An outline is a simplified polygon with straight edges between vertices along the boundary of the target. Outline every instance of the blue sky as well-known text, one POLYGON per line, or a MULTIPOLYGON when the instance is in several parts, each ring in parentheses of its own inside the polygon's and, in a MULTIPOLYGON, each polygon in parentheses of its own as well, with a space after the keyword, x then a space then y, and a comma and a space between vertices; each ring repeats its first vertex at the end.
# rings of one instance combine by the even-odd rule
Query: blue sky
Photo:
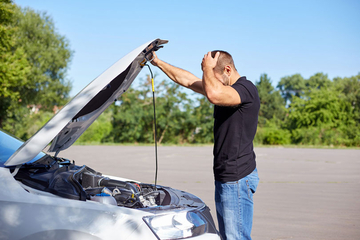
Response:
MULTIPOLYGON (((318 72, 328 74, 329 78, 354 76, 360 72, 360 0, 311 0, 235 1, 193 0, 169 1, 79 1, 70 0, 54 1, 32 0, 14 0, 20 7, 29 7, 38 11, 45 12, 53 18, 57 31, 70 41, 70 46, 74 53, 69 68, 67 77, 71 80, 73 87, 71 94, 73 96, 100 74, 122 57, 140 45, 156 38, 166 39, 170 42, 162 49, 158 51, 158 57, 171 64, 189 71, 201 78, 202 74, 200 66, 203 55, 210 50, 219 49, 228 51, 232 54, 239 73, 255 83, 262 73, 267 73, 275 86, 282 77, 299 73, 306 79, 318 72)), ((153 72, 158 73, 157 81, 168 78, 153 66, 153 72)), ((149 73, 145 68, 138 76, 143 77, 149 73)))

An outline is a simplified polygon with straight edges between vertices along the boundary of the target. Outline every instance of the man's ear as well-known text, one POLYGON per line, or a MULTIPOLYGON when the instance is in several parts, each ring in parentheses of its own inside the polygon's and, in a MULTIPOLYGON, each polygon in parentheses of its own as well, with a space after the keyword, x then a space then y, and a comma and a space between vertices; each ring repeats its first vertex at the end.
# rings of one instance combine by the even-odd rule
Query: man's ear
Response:
POLYGON ((224 72, 227 76, 231 77, 230 76, 232 72, 232 70, 231 66, 227 65, 224 67, 224 72))

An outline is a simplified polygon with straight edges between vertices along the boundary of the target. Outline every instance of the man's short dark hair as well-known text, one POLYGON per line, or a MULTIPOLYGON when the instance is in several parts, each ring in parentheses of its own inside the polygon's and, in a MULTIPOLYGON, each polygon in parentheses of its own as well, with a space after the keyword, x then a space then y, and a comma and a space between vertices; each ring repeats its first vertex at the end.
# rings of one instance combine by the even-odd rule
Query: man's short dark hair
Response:
POLYGON ((211 52, 212 57, 214 58, 216 53, 219 52, 220 52, 220 55, 216 66, 214 69, 214 71, 220 74, 222 74, 226 65, 228 65, 232 66, 236 70, 232 56, 227 52, 222 50, 215 50, 211 52))

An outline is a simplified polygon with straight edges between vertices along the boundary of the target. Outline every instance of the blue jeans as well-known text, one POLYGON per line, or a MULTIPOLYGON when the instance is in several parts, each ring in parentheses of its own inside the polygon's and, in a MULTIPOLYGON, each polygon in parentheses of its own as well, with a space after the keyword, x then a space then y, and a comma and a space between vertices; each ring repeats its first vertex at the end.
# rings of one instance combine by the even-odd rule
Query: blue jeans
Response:
POLYGON ((223 240, 236 240, 251 239, 251 234, 253 215, 253 194, 255 193, 259 180, 257 170, 256 168, 251 174, 237 181, 223 183, 215 180, 215 199, 218 222, 219 227, 219 231, 223 240))

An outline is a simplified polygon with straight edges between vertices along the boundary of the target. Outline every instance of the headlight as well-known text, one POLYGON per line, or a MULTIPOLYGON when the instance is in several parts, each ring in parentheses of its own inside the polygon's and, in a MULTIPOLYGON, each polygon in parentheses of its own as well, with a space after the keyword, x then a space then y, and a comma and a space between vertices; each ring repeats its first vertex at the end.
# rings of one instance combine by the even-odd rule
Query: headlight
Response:
POLYGON ((206 232, 207 228, 207 223, 205 219, 198 213, 194 212, 178 212, 176 213, 170 213, 165 215, 153 216, 148 216, 143 218, 143 219, 149 227, 159 239, 180 239, 200 235, 206 232))

